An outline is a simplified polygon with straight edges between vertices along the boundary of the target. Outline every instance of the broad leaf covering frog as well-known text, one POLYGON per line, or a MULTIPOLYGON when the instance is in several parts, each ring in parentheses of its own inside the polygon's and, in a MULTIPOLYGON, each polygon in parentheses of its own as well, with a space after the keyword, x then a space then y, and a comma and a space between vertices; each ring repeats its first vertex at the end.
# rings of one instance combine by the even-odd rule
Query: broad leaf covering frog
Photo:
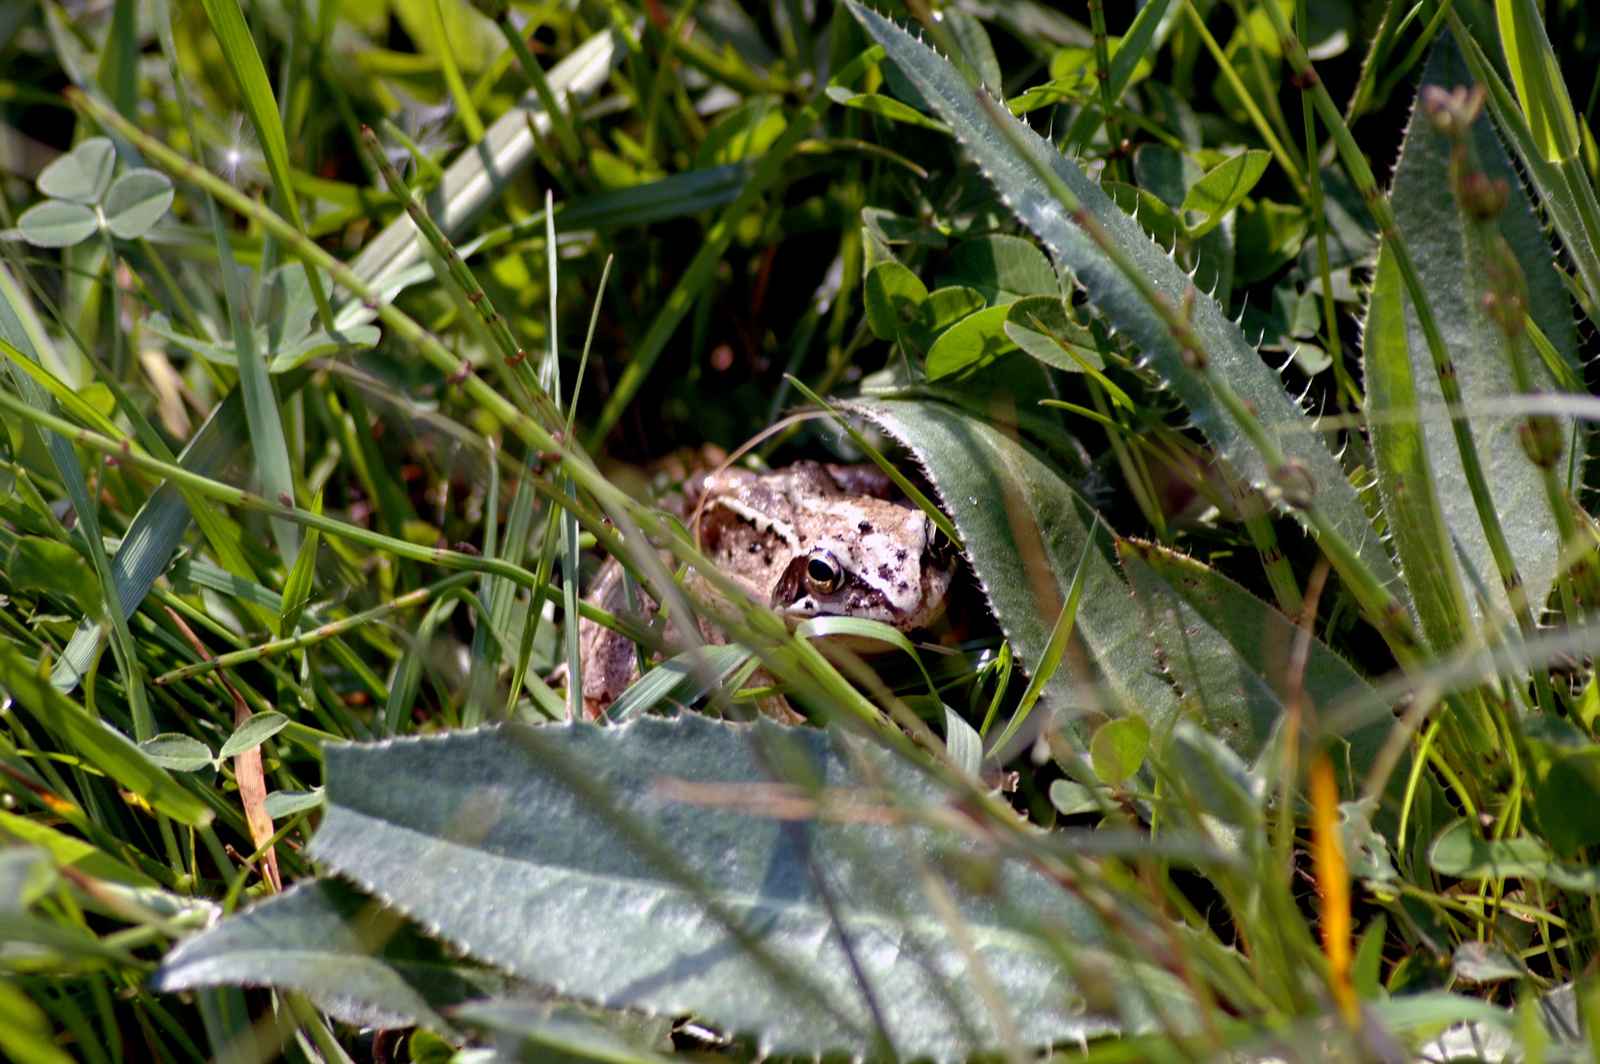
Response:
MULTIPOLYGON (((843 466, 804 461, 764 475, 738 468, 692 478, 687 496, 695 511, 691 523, 701 549, 723 574, 752 597, 795 622, 820 615, 878 620, 905 633, 925 628, 940 618, 960 559, 956 549, 923 512, 895 495, 891 480, 873 465, 843 466)), ((634 643, 590 620, 580 624, 585 705, 590 716, 602 712, 638 675, 634 643)), ((608 561, 588 598, 611 612, 626 609, 620 565, 608 561)), ((708 583, 691 573, 685 588, 703 602, 716 599, 708 583)), ((721 642, 720 633, 707 631, 708 639, 721 642)))

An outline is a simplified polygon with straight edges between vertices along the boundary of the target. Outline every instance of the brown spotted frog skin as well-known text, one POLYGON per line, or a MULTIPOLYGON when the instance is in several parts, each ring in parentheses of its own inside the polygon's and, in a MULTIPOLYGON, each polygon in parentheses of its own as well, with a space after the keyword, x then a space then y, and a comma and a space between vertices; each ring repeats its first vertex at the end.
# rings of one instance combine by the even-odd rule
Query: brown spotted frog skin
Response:
MULTIPOLYGON (((690 522, 702 551, 726 578, 794 623, 818 616, 866 618, 907 632, 927 627, 940 617, 960 558, 928 517, 907 501, 895 499, 892 482, 875 466, 840 466, 805 461, 765 474, 735 468, 692 478, 687 495, 694 512, 690 522)), ((628 639, 586 620, 580 625, 585 706, 591 715, 599 714, 637 677, 635 647, 628 639)), ((589 598, 612 612, 625 608, 620 566, 608 561, 589 598)), ((699 600, 713 604, 718 597, 707 581, 692 573, 684 587, 699 600)), ((706 632, 707 638, 721 642, 720 633, 706 632)))

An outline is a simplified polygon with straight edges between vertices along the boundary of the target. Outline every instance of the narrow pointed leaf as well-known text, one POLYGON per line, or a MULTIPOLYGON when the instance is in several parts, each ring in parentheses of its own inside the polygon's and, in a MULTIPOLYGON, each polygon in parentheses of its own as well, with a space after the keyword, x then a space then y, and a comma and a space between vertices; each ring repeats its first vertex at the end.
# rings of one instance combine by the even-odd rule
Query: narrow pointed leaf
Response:
MULTIPOLYGON (((1069 271, 1087 289, 1091 302, 1138 345, 1143 355, 1190 410, 1194 422, 1220 452, 1256 486, 1269 480, 1261 457, 1201 375, 1186 367, 1168 325, 1036 178, 1034 163, 1052 168, 1144 274, 1170 298, 1181 303, 1194 288, 1187 275, 1069 159, 1023 123, 1011 118, 1034 159, 1024 157, 974 96, 971 88, 949 64, 888 20, 854 2, 849 9, 946 122, 1014 212, 1055 256, 1058 268, 1069 271)), ((1267 431, 1278 435, 1285 453, 1304 462, 1316 481, 1318 505, 1378 579, 1403 599, 1405 594, 1384 546, 1339 465, 1276 376, 1214 300, 1196 292, 1191 320, 1211 359, 1209 372, 1225 377, 1237 395, 1251 403, 1267 431)))

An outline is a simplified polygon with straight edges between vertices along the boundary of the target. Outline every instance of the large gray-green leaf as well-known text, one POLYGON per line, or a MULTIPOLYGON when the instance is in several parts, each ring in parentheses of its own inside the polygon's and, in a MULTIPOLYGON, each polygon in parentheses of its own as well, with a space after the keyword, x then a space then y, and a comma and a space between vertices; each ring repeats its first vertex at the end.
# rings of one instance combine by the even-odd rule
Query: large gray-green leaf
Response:
MULTIPOLYGON (((1075 954, 1108 965, 1110 989, 1130 1027, 1147 1025, 1144 994, 1130 991, 1130 971, 1094 946, 1101 937, 1094 918, 1066 892, 1019 863, 984 856, 992 890, 972 895, 948 873, 972 852, 968 841, 897 820, 896 808, 942 801, 922 774, 882 750, 836 731, 728 724, 688 714, 675 719, 641 718, 609 729, 580 724, 500 728, 325 749, 328 811, 310 850, 316 859, 482 960, 574 998, 662 1014, 694 1014, 731 1032, 753 1035, 765 1053, 878 1052, 886 1036, 898 1057, 954 1060, 997 1048, 1000 1039, 962 950, 918 882, 920 864, 952 893, 971 941, 1026 1044, 1035 1047, 1114 1031, 1118 1021, 1088 1012, 1048 942, 1070 940, 1075 954), (844 815, 815 816, 812 787, 844 815)), ((1140 970, 1136 978, 1165 998, 1172 985, 1160 971, 1140 970)))
POLYGON ((17 230, 28 243, 37 247, 58 248, 76 245, 91 236, 98 228, 98 217, 91 207, 62 200, 46 200, 26 210, 18 220, 17 230))
MULTIPOLYGON (((1187 275, 1072 162, 1018 119, 991 117, 974 96, 974 91, 948 63, 889 21, 854 2, 850 10, 954 132, 1013 211, 1087 290, 1092 303, 1129 337, 1189 409, 1194 421, 1218 450, 1256 486, 1267 485, 1267 471, 1260 455, 1199 374, 1185 366, 1167 324, 1038 180, 1033 164, 1049 166, 1095 217, 1106 233, 1166 297, 1180 304, 1194 287, 1187 275), (1029 161, 997 125, 997 121, 1014 122, 1033 159, 1029 161)), ((1318 505, 1380 580, 1404 600, 1405 593, 1385 548, 1372 527, 1353 487, 1306 417, 1219 304, 1198 292, 1192 311, 1193 326, 1206 345, 1211 371, 1225 379, 1239 396, 1251 403, 1268 431, 1278 435, 1286 454, 1304 461, 1316 481, 1318 505)))
MULTIPOLYGON (((1423 633, 1435 650, 1443 653, 1460 644, 1469 613, 1453 545, 1441 508, 1428 449, 1428 433, 1420 417, 1405 312, 1408 307, 1398 267, 1391 253, 1380 253, 1369 298, 1362 353, 1369 423, 1369 440, 1376 468, 1376 481, 1397 558, 1407 578, 1423 633)), ((1433 431, 1451 439, 1449 426, 1436 424, 1433 431)))
MULTIPOLYGON (((1559 542, 1538 471, 1527 458, 1517 440, 1518 416, 1487 412, 1517 391, 1499 332, 1481 304, 1486 287, 1484 264, 1468 234, 1448 182, 1450 144, 1425 121, 1414 116, 1397 165, 1392 196, 1395 218, 1407 241, 1450 351, 1495 505, 1532 603, 1542 603, 1558 569, 1559 542)), ((1576 368, 1574 325, 1570 303, 1554 265, 1553 256, 1521 184, 1486 117, 1474 128, 1476 147, 1487 175, 1507 180, 1511 196, 1499 219, 1500 230, 1522 265, 1529 291, 1529 314, 1561 356, 1576 368)), ((1501 612, 1508 608, 1461 466, 1428 350, 1413 308, 1406 300, 1406 327, 1432 470, 1446 524, 1487 584, 1501 612)), ((1447 38, 1429 60, 1422 84, 1451 88, 1473 82, 1457 46, 1447 38)), ((1540 387, 1555 391, 1557 382, 1538 358, 1529 356, 1540 387)))
MULTIPOLYGON (((910 400, 860 400, 849 406, 909 448, 922 465, 957 529, 996 618, 1024 668, 1031 671, 1041 662, 1095 518, 1094 511, 1046 461, 991 422, 936 401, 910 400)), ((1057 713, 1075 714, 1110 703, 1118 711, 1144 714, 1157 731, 1177 704, 1110 552, 1110 536, 1104 536, 1089 558, 1074 633, 1092 665, 1092 675, 1070 667, 1059 670, 1044 691, 1057 713)))
MULTIPOLYGON (((1249 761, 1256 758, 1284 712, 1289 685, 1290 657, 1297 629, 1289 619, 1239 585, 1196 560, 1154 544, 1122 539, 1118 545, 1122 566, 1146 616, 1169 673, 1182 694, 1184 711, 1249 761)), ((1318 711, 1339 704, 1360 704, 1364 711, 1359 719, 1370 721, 1386 712, 1380 699, 1354 669, 1318 638, 1312 638, 1303 676, 1302 712, 1308 724, 1317 721, 1318 711)), ((1348 744, 1348 760, 1338 759, 1348 795, 1361 781, 1388 732, 1383 723, 1361 725, 1340 738, 1348 744)))
POLYGON ((164 993, 218 986, 255 986, 297 990, 310 994, 341 1019, 364 1026, 391 1028, 421 1024, 441 1031, 451 1029, 435 1010, 469 1000, 507 992, 509 980, 447 955, 447 951, 393 911, 336 879, 304 883, 226 920, 214 928, 181 943, 167 954, 152 983, 164 993))

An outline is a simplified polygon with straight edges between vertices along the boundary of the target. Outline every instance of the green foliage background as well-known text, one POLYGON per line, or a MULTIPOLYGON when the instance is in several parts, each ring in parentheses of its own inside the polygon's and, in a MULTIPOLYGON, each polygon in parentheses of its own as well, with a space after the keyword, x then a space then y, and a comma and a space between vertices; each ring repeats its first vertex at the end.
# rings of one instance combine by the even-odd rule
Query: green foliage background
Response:
POLYGON ((1028 0, 893 3, 373 0, 0 0, 0 1055, 20 1061, 660 1061, 665 1058, 1086 1059, 1594 1059, 1600 786, 1590 372, 1600 285, 1595 12, 1580 0, 1216 0, 1053 6, 1028 0), (966 557, 954 627, 926 634, 837 618, 789 628, 765 602, 696 600, 682 574, 718 583, 670 504, 675 490, 728 455, 762 469, 802 458, 883 463, 966 557), (579 615, 627 633, 651 669, 599 722, 581 720, 579 615), (680 625, 579 601, 607 554, 680 625), (777 693, 808 719, 796 728, 758 718, 777 693), (884 647, 867 660, 838 646, 840 634, 884 647), (729 642, 697 646, 698 616, 729 642))

